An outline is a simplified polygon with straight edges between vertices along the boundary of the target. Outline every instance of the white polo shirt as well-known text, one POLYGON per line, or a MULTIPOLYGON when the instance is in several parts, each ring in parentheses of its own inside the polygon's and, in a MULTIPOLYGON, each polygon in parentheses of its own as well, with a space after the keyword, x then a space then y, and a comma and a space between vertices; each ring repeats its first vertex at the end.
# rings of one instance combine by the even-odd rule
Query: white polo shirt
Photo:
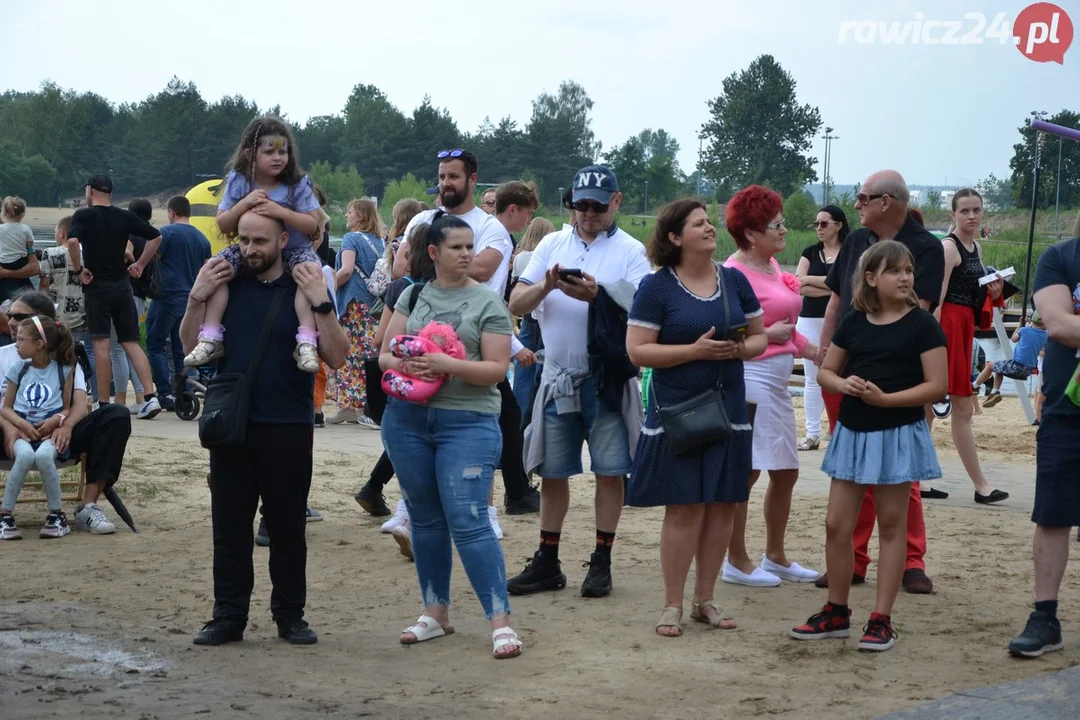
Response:
MULTIPOLYGON (((590 244, 581 239, 571 227, 548 235, 540 241, 519 281, 531 285, 544 283, 546 272, 556 264, 565 269, 579 269, 593 276, 599 284, 626 280, 636 287, 651 270, 645 251, 644 245, 619 228, 610 236, 603 232, 590 244)), ((574 299, 557 289, 547 295, 540 305, 536 314, 543 337, 545 357, 565 368, 588 369, 587 335, 588 303, 574 299)))
MULTIPOLYGON (((504 297, 505 289, 510 266, 513 247, 509 234, 501 223, 496 218, 485 213, 477 206, 468 212, 460 215, 450 214, 466 222, 474 233, 474 254, 478 256, 483 251, 490 248, 499 252, 503 256, 499 265, 489 280, 483 283, 495 291, 500 297, 504 297)), ((419 213, 408 224, 404 234, 407 239, 414 226, 423 223, 429 223, 437 210, 430 210, 419 213)))
MULTIPOLYGON (((5 393, 7 384, 6 376, 9 369, 17 364, 25 362, 18 354, 16 344, 11 344, 6 346, 0 347, 0 394, 5 393)), ((80 365, 77 361, 75 366, 74 389, 86 392, 87 389, 84 374, 80 365)))

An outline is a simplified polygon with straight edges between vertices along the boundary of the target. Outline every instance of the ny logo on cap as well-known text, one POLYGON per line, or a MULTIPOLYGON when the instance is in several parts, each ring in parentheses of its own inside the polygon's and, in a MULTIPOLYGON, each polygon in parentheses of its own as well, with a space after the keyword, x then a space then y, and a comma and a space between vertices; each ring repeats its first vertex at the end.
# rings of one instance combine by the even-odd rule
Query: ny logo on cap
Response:
POLYGON ((590 171, 586 171, 578 174, 576 185, 577 188, 593 187, 602 188, 604 181, 610 176, 604 173, 590 171))

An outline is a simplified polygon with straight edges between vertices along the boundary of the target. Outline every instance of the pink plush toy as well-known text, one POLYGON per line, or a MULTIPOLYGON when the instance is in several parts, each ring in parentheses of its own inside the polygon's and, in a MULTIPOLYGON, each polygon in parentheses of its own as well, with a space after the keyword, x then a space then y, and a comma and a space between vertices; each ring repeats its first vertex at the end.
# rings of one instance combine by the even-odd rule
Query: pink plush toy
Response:
MULTIPOLYGON (((453 328, 448 324, 432 321, 416 335, 403 335, 393 338, 390 343, 390 351, 395 357, 403 359, 413 358, 432 353, 445 353, 457 359, 465 359, 466 355, 464 347, 453 328)), ((445 378, 429 381, 414 378, 396 370, 388 370, 382 375, 381 386, 388 396, 420 404, 425 403, 439 390, 445 378)))

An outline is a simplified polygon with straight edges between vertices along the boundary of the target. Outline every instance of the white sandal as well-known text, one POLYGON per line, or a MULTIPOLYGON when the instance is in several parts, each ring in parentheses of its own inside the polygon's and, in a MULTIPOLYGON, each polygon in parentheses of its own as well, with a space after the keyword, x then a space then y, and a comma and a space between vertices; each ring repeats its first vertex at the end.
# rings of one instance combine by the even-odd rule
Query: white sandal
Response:
POLYGON ((519 656, 522 652, 523 644, 517 634, 510 626, 494 629, 492 633, 493 647, 493 656, 497 659, 507 659, 519 656), (516 650, 507 654, 500 654, 499 651, 507 646, 516 646, 516 650))
POLYGON ((404 645, 411 645, 435 639, 453 634, 456 630, 451 626, 444 627, 433 618, 423 614, 414 625, 402 631, 402 636, 406 633, 411 633, 415 636, 416 640, 407 640, 402 637, 399 642, 404 645))

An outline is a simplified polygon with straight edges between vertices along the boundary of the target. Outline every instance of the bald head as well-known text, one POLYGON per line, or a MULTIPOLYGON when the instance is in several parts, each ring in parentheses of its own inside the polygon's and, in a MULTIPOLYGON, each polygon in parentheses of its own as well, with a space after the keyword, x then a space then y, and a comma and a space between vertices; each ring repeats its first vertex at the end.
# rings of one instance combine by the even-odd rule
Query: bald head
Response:
POLYGON ((897 202, 906 206, 910 201, 910 194, 905 181, 898 171, 886 169, 874 173, 867 177, 860 190, 868 195, 877 194, 887 194, 897 202))
POLYGON ((258 233, 271 237, 275 237, 281 234, 285 231, 285 227, 282 221, 268 216, 259 214, 253 211, 249 210, 239 218, 237 231, 238 235, 258 233))
POLYGON ((280 269, 281 253, 288 241, 288 235, 283 224, 280 220, 251 211, 247 211, 240 217, 237 228, 238 242, 242 256, 249 270, 262 279, 274 279, 270 277, 261 277, 265 274, 276 275, 280 269))

